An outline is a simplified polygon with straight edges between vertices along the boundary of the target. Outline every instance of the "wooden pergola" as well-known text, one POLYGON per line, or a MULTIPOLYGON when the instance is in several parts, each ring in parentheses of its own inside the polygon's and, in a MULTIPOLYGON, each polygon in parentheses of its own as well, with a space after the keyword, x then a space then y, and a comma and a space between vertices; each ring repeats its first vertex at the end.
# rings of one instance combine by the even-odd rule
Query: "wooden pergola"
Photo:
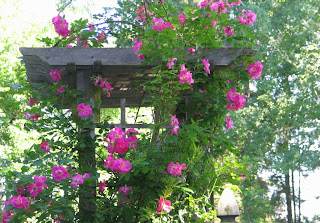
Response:
MULTIPOLYGON (((88 100, 94 105, 95 100, 102 99, 101 108, 121 108, 121 123, 117 125, 121 128, 129 128, 133 127, 138 128, 149 127, 146 125, 132 125, 126 124, 126 120, 125 107, 146 107, 151 105, 147 103, 142 104, 145 94, 144 89, 139 85, 149 78, 153 78, 151 69, 152 65, 142 65, 142 61, 138 60, 132 49, 124 48, 20 48, 26 68, 28 79, 32 84, 40 85, 45 83, 54 84, 50 75, 50 70, 66 69, 62 82, 66 89, 73 88, 85 93, 83 99, 88 100), (93 75, 99 75, 105 80, 109 82, 114 89, 111 93, 111 97, 101 97, 101 92, 95 90, 92 79, 93 75)), ((215 68, 230 66, 233 60, 244 55, 252 55, 253 51, 249 49, 239 49, 221 48, 208 51, 204 59, 208 59, 213 63, 215 68)), ((95 154, 95 150, 93 141, 94 135, 94 127, 80 130, 81 137, 88 139, 86 147, 78 150, 79 154, 79 167, 83 169, 91 167, 94 167, 93 173, 96 165, 95 154)), ((81 185, 80 192, 84 191, 83 196, 80 200, 80 210, 83 214, 80 220, 84 222, 90 221, 95 212, 95 204, 89 201, 95 198, 95 185, 81 185), (93 188, 92 193, 87 192, 87 188, 93 188)), ((190 60, 195 58, 195 56, 188 56, 185 60, 190 60)))
MULTIPOLYGON (((152 65, 146 65, 142 66, 142 61, 137 59, 137 56, 133 54, 133 50, 129 48, 20 48, 27 72, 28 80, 32 83, 53 83, 51 76, 49 75, 50 71, 65 68, 67 75, 63 77, 63 86, 69 87, 88 92, 85 96, 93 102, 95 98, 101 100, 101 108, 121 108, 122 119, 125 119, 125 107, 146 107, 151 105, 147 102, 142 103, 145 96, 144 89, 138 86, 153 76, 151 71, 152 65), (114 89, 111 93, 111 97, 101 97, 101 92, 94 92, 91 79, 93 75, 99 75, 105 80, 109 82, 114 89)), ((251 55, 253 52, 249 49, 241 49, 219 48, 211 51, 204 57, 214 64, 214 68, 225 67, 231 64, 233 60, 245 54, 251 55)), ((195 59, 195 56, 188 56, 185 60, 195 59)), ((121 127, 125 127, 125 120, 121 120, 121 127)))

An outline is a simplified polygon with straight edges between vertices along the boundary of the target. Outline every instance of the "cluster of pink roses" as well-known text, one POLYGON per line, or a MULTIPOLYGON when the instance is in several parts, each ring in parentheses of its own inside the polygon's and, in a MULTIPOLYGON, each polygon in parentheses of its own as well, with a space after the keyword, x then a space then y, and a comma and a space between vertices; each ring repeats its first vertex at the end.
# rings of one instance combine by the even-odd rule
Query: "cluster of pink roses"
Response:
MULTIPOLYGON (((67 178, 70 178, 70 175, 65 167, 61 166, 54 166, 52 169, 52 175, 55 181, 58 182, 67 178)), ((75 172, 76 174, 76 175, 72 177, 72 181, 71 181, 70 185, 72 188, 76 188, 78 185, 83 184, 84 180, 84 178, 90 178, 90 174, 89 173, 85 173, 83 176, 75 172)))
POLYGON ((253 25, 257 17, 257 15, 250 10, 246 12, 245 10, 241 10, 240 13, 242 13, 242 16, 238 16, 238 20, 245 25, 253 25))
POLYGON ((226 117, 225 120, 226 126, 226 130, 228 130, 234 127, 234 124, 233 119, 232 121, 230 117, 226 117))
POLYGON ((153 24, 152 28, 153 30, 158 31, 163 31, 165 29, 170 27, 173 31, 174 29, 174 28, 172 24, 170 22, 164 23, 164 20, 161 18, 157 18, 153 17, 154 26, 153 24))
POLYGON ((60 36, 61 34, 61 36, 66 38, 69 34, 71 32, 68 28, 68 24, 65 19, 62 19, 59 13, 57 16, 52 18, 52 23, 54 24, 55 30, 60 36))
POLYGON ((207 59, 203 59, 202 62, 204 66, 204 69, 207 74, 210 74, 210 67, 209 69, 210 65, 209 60, 207 59))
POLYGON ((110 91, 114 90, 113 89, 110 84, 109 82, 105 81, 100 77, 98 77, 94 82, 95 86, 99 86, 98 85, 103 89, 103 91, 107 93, 107 97, 110 97, 110 91))
MULTIPOLYGON (((236 89, 232 88, 228 91, 226 96, 227 98, 231 103, 232 104, 227 104, 227 108, 230 112, 232 110, 236 111, 244 107, 246 102, 245 95, 241 95, 236 92, 236 89)), ((226 129, 228 130, 234 127, 233 125, 234 123, 229 116, 225 118, 226 125, 226 129)))
POLYGON ((104 164, 106 167, 106 169, 110 169, 111 171, 116 172, 120 174, 122 174, 126 173, 131 170, 132 167, 131 166, 130 161, 126 161, 125 159, 121 158, 119 158, 115 160, 113 155, 109 155, 104 163, 104 164))
POLYGON ((227 93, 227 98, 231 103, 232 104, 227 104, 227 108, 230 112, 232 110, 236 111, 244 107, 246 102, 245 95, 241 95, 236 92, 236 89, 232 88, 227 93))
MULTIPOLYGON (((134 149, 136 149, 137 145, 137 138, 136 134, 140 133, 136 130, 131 128, 127 130, 126 134, 121 128, 115 127, 114 130, 110 131, 108 138, 104 138, 108 143, 107 149, 109 153, 113 154, 114 153, 125 154, 128 150, 129 148, 134 149)), ((131 166, 130 162, 122 158, 115 159, 113 155, 108 155, 108 156, 105 162, 106 169, 110 169, 111 171, 116 172, 120 174, 123 174, 131 170, 131 166)))
POLYGON ((110 132, 107 139, 106 137, 105 139, 108 143, 107 149, 109 153, 113 154, 114 153, 125 154, 128 150, 129 148, 134 149, 137 147, 137 138, 136 134, 140 133, 136 130, 131 128, 127 130, 126 134, 121 128, 115 127, 114 130, 110 131, 110 132))
POLYGON ((179 127, 179 121, 177 117, 175 116, 177 115, 171 115, 170 113, 171 118, 170 120, 170 124, 173 129, 172 130, 172 134, 178 135, 178 132, 180 128, 179 127))
POLYGON ((7 211, 3 213, 2 219, 1 223, 6 223, 10 222, 14 215, 12 214, 10 210, 7 210, 7 211))
MULTIPOLYGON (((11 206, 16 208, 21 209, 29 210, 31 202, 28 197, 22 196, 25 192, 25 187, 21 185, 17 189, 18 196, 14 196, 7 201, 5 202, 5 206, 11 205, 11 206)), ((36 182, 34 182, 27 186, 27 190, 30 194, 30 197, 34 197, 34 198, 41 192, 43 192, 43 188, 47 187, 48 186, 44 183, 47 179, 46 177, 42 176, 35 175, 34 179, 35 179, 36 182)), ((13 212, 12 214, 10 209, 3 213, 2 220, 3 223, 10 222, 13 217, 13 212)))
POLYGON ((224 0, 219 0, 214 2, 213 0, 205 0, 198 3, 198 5, 202 8, 210 8, 211 11, 215 11, 220 14, 228 12, 226 7, 231 8, 236 5, 240 5, 241 4, 241 0, 237 1, 238 2, 233 2, 229 4, 228 0, 225 3, 224 0))
POLYGON ((139 56, 138 53, 138 52, 142 47, 143 43, 142 41, 138 42, 138 38, 135 38, 134 40, 133 51, 134 49, 134 54, 136 55, 138 55, 138 56, 138 60, 139 59, 143 60, 145 58, 145 54, 139 54, 139 56))
POLYGON ((146 9, 144 5, 143 5, 139 7, 138 7, 136 11, 137 15, 136 19, 141 21, 146 22, 146 14, 147 12, 149 16, 153 15, 154 13, 147 10, 146 9))
POLYGON ((35 175, 35 178, 33 178, 37 181, 35 183, 31 183, 28 187, 27 185, 27 190, 30 194, 30 197, 35 197, 40 193, 38 192, 43 192, 43 188, 47 187, 47 184, 46 186, 45 182, 47 179, 46 177, 42 176, 35 175))

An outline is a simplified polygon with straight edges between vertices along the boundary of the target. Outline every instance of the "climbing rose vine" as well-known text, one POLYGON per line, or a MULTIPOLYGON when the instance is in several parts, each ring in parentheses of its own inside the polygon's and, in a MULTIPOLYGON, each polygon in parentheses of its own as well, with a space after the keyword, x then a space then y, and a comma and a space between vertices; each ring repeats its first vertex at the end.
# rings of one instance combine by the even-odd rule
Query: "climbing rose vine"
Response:
MULTIPOLYGON (((136 77, 143 77, 145 82, 132 86, 143 91, 142 108, 145 103, 154 108, 154 124, 143 123, 151 130, 140 130, 113 125, 106 115, 102 115, 104 120, 93 122, 99 113, 100 99, 92 100, 86 97, 86 92, 79 92, 64 82, 69 78, 68 68, 54 68, 47 74, 51 78, 48 88, 41 92, 35 92, 28 97, 26 116, 26 129, 38 131, 41 135, 38 142, 24 152, 25 157, 20 171, 9 171, 7 178, 7 200, 1 222, 26 222, 36 218, 38 222, 73 222, 88 218, 94 222, 144 222, 175 222, 182 221, 214 222, 216 201, 212 199, 227 184, 231 184, 235 187, 250 178, 250 169, 246 168, 246 164, 237 163, 237 153, 232 149, 234 142, 230 142, 228 135, 232 134, 232 129, 239 125, 231 116, 240 109, 244 109, 249 100, 246 87, 243 83, 257 79, 262 75, 263 66, 261 61, 251 56, 250 50, 256 46, 253 29, 258 16, 239 1, 211 0, 197 1, 192 5, 184 6, 182 11, 173 8, 169 1, 164 0, 142 1, 124 1, 119 2, 119 8, 95 16, 97 23, 82 19, 71 22, 61 12, 51 20, 57 35, 54 39, 44 38, 43 42, 50 46, 73 48, 103 47, 112 37, 116 37, 120 45, 132 46, 132 53, 141 63, 141 72, 136 77), (224 64, 213 56, 222 52, 229 54, 236 52, 240 55, 229 64, 224 64), (84 212, 86 205, 92 209, 84 212)), ((102 92, 105 96, 104 100, 113 97, 113 93, 119 90, 119 86, 112 86, 112 79, 103 72, 92 76, 91 84, 95 92, 102 92)), ((139 119, 139 108, 133 116, 136 123, 142 123, 139 119)), ((118 72, 112 68, 109 72, 118 72)))

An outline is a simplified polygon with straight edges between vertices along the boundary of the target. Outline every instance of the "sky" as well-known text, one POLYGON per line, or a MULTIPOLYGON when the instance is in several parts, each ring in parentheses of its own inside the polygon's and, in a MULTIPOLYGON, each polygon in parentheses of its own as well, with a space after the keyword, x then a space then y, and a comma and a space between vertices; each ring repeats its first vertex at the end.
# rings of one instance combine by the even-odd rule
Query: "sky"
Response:
MULTIPOLYGON (((10 25, 6 27, 6 32, 1 34, 11 33, 17 30, 28 29, 32 29, 33 24, 37 24, 45 28, 51 23, 51 18, 57 15, 56 6, 57 0, 0 0, 0 14, 2 18, 9 18, 5 21, 10 25)), ((319 186, 320 182, 319 177, 320 171, 315 171, 317 172, 310 173, 308 177, 301 180, 302 189, 301 196, 306 202, 302 204, 302 214, 310 218, 316 214, 320 214, 320 201, 315 198, 316 196, 320 196, 320 188, 319 186)), ((90 8, 93 13, 105 12, 102 7, 117 7, 116 0, 90 0, 95 3, 90 8)), ((82 10, 80 10, 75 14, 72 12, 66 12, 66 20, 71 21, 81 17, 90 18, 89 14, 82 10)), ((76 4, 81 7, 87 4, 87 0, 76 0, 76 4)))

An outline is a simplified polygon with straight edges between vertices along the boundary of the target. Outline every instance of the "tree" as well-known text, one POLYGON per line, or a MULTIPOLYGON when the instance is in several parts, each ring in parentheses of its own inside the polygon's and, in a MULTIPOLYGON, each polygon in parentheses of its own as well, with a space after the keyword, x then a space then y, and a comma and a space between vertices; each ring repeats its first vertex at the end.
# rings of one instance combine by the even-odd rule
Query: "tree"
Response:
POLYGON ((314 150, 313 147, 318 139, 319 131, 318 125, 319 121, 319 91, 318 87, 319 79, 319 50, 315 46, 320 42, 317 33, 319 29, 319 18, 317 14, 318 9, 314 1, 300 1, 293 4, 288 1, 264 1, 258 3, 247 1, 243 3, 257 10, 264 19, 254 24, 261 43, 263 55, 264 76, 255 86, 257 90, 250 93, 250 100, 252 105, 258 105, 243 111, 247 114, 240 114, 239 118, 246 120, 246 124, 241 126, 236 137, 240 137, 239 146, 242 150, 243 158, 254 164, 253 179, 256 172, 270 171, 272 175, 270 180, 280 188, 273 192, 279 202, 279 197, 283 192, 286 196, 287 222, 301 222, 301 213, 296 208, 300 209, 301 198, 295 192, 294 173, 311 170, 319 156, 319 152, 314 150), (258 159, 264 161, 258 163, 258 159), (247 143, 243 144, 245 138, 247 143))

